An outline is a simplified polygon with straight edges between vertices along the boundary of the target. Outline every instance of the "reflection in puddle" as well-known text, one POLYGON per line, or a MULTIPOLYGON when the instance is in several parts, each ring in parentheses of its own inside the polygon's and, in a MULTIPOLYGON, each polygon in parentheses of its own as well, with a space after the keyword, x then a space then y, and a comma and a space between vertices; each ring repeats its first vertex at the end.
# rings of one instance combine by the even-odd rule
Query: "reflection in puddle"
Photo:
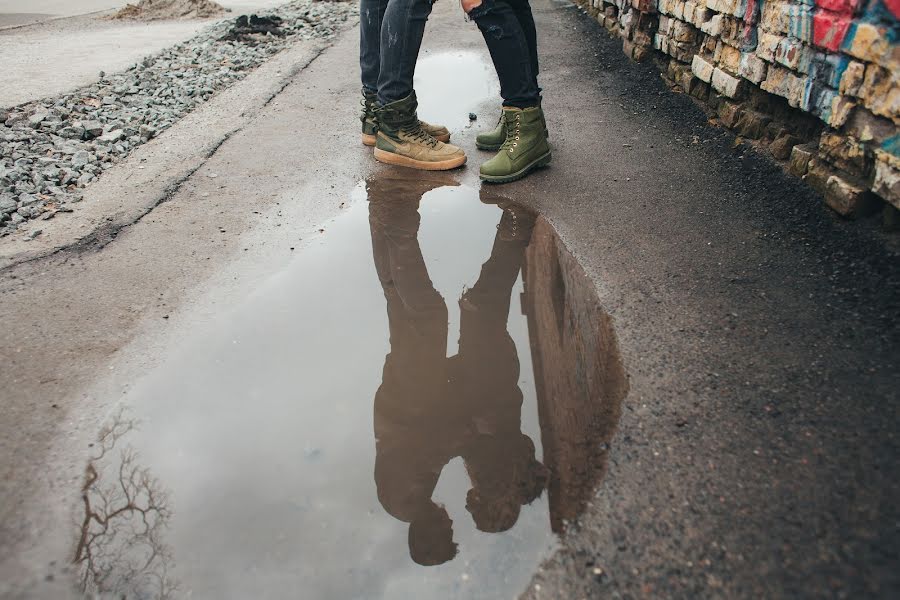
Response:
POLYGON ((168 496, 156 478, 146 469, 139 466, 136 452, 132 447, 116 448, 121 439, 135 428, 135 422, 120 412, 99 432, 95 455, 87 466, 82 491, 81 523, 73 560, 77 568, 79 589, 87 595, 110 594, 130 598, 174 598, 178 585, 168 576, 173 553, 163 540, 171 514, 168 496))
MULTIPOLYGON (((329 598, 508 598, 522 592, 539 564, 553 548, 565 522, 577 518, 606 470, 606 454, 628 386, 609 319, 597 302, 594 289, 547 222, 523 207, 428 173, 432 180, 379 179, 360 186, 348 211, 332 223, 285 270, 217 320, 192 332, 166 363, 137 384, 127 400, 144 425, 140 431, 124 432, 169 490, 177 508, 170 520, 163 580, 180 581, 175 597, 292 597, 329 598)), ((161 497, 157 481, 135 467, 133 471, 153 499, 161 497)))

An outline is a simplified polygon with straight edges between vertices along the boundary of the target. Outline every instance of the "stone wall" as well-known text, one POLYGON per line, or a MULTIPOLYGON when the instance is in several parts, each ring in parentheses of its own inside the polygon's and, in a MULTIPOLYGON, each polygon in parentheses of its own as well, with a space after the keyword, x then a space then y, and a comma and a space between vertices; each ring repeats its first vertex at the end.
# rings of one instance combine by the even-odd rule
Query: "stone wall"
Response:
POLYGON ((896 216, 900 197, 900 0, 575 0, 611 32, 622 37, 624 53, 636 60, 662 59, 668 78, 683 90, 715 109, 722 124, 744 137, 762 141, 777 159, 789 161, 789 169, 823 194, 829 206, 846 217, 866 213, 887 205, 886 214, 896 216))

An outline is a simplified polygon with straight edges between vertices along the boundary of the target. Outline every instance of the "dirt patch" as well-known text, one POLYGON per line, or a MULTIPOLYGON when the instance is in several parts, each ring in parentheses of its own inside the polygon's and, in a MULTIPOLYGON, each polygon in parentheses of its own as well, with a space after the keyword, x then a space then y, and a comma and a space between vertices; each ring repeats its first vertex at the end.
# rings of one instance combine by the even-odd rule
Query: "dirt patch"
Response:
POLYGON ((114 19, 160 20, 167 19, 186 19, 209 18, 223 15, 228 11, 217 3, 210 0, 141 0, 135 4, 129 4, 113 15, 114 19))

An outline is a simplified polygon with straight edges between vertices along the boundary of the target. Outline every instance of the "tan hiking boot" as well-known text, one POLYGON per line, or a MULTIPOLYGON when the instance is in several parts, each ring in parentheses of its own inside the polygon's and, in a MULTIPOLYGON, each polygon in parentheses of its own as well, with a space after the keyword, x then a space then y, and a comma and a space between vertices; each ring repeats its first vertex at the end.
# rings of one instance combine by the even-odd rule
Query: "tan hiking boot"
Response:
MULTIPOLYGON (((377 126, 377 120, 374 112, 377 98, 377 94, 363 88, 362 92, 363 96, 361 103, 363 109, 360 118, 362 125, 362 131, 361 140, 364 145, 369 146, 375 146, 376 142, 377 126)), ((433 125, 423 121, 419 121, 424 131, 436 139, 442 142, 449 142, 450 138, 450 132, 446 127, 439 125, 433 125)))
POLYGON ((463 165, 466 161, 466 154, 457 147, 437 140, 425 131, 416 116, 417 100, 414 92, 406 98, 375 109, 378 127, 374 157, 381 162, 423 170, 449 170, 463 165))

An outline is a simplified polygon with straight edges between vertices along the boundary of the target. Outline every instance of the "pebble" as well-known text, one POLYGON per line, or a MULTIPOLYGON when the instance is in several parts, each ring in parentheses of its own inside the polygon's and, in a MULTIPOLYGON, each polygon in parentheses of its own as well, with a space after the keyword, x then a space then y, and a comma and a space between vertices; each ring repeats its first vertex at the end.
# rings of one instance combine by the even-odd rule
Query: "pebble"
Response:
POLYGON ((145 58, 125 71, 113 74, 101 73, 98 81, 73 92, 11 108, 0 109, 0 237, 10 234, 28 220, 40 217, 54 206, 58 212, 72 212, 65 205, 80 202, 85 187, 97 179, 103 171, 124 159, 134 148, 154 138, 189 112, 246 75, 277 52, 300 40, 332 38, 341 25, 359 12, 355 3, 295 0, 272 10, 271 14, 282 16, 285 36, 255 35, 251 44, 221 40, 232 28, 236 19, 230 18, 207 27, 192 39, 145 58), (22 204, 22 195, 28 196, 28 204, 22 204))

